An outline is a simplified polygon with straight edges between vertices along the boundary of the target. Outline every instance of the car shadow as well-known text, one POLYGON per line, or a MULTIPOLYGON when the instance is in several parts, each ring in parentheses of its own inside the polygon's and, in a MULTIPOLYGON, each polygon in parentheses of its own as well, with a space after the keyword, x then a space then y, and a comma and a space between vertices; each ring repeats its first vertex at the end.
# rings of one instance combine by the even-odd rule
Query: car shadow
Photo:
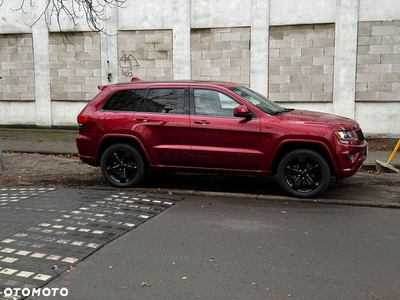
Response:
POLYGON ((215 174, 194 173, 174 172, 162 172, 160 173, 153 173, 147 174, 141 183, 140 186, 144 188, 159 189, 177 189, 202 191, 223 192, 252 194, 279 195, 284 195, 279 186, 276 178, 265 178, 253 176, 239 175, 215 174))

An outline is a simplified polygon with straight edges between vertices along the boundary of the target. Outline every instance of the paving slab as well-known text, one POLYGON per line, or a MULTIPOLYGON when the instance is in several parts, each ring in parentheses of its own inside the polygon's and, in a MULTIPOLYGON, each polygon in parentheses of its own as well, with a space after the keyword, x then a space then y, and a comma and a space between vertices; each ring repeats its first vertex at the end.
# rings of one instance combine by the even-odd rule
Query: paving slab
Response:
MULTIPOLYGON (((147 194, 128 192, 89 190, 62 189, 42 187, 15 187, 0 189, 0 300, 10 299, 5 289, 16 288, 26 288, 30 289, 39 288, 106 244, 131 230, 172 206, 182 199, 182 196, 147 194)), ((24 297, 12 297, 18 299, 24 297)))

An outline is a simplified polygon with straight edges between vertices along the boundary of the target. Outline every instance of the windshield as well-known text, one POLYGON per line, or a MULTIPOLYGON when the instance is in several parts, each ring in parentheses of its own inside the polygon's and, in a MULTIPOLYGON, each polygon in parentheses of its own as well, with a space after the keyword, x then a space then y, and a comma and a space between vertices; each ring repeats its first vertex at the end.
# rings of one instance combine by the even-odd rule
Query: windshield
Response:
POLYGON ((264 112, 268 114, 275 115, 290 111, 293 109, 287 109, 281 106, 269 99, 258 93, 243 86, 238 86, 236 87, 231 88, 231 92, 232 91, 258 108, 264 112))

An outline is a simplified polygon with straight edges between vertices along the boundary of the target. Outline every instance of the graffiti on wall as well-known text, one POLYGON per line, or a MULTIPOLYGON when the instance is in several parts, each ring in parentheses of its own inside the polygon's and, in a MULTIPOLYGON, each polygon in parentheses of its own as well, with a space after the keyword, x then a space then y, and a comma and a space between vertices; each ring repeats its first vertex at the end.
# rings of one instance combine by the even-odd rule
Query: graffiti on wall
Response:
POLYGON ((128 77, 132 77, 133 75, 132 70, 135 68, 139 68, 140 66, 138 62, 135 57, 131 54, 127 55, 128 54, 123 54, 119 61, 119 65, 121 69, 122 73, 123 76, 128 77))

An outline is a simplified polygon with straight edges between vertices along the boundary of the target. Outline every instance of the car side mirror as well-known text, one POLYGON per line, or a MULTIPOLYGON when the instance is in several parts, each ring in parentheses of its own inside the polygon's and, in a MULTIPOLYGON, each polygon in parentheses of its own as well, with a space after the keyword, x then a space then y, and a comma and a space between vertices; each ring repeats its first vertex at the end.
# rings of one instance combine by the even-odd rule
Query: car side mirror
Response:
POLYGON ((240 105, 234 108, 234 116, 236 117, 240 117, 248 119, 250 119, 254 116, 253 115, 248 109, 245 105, 240 105))

